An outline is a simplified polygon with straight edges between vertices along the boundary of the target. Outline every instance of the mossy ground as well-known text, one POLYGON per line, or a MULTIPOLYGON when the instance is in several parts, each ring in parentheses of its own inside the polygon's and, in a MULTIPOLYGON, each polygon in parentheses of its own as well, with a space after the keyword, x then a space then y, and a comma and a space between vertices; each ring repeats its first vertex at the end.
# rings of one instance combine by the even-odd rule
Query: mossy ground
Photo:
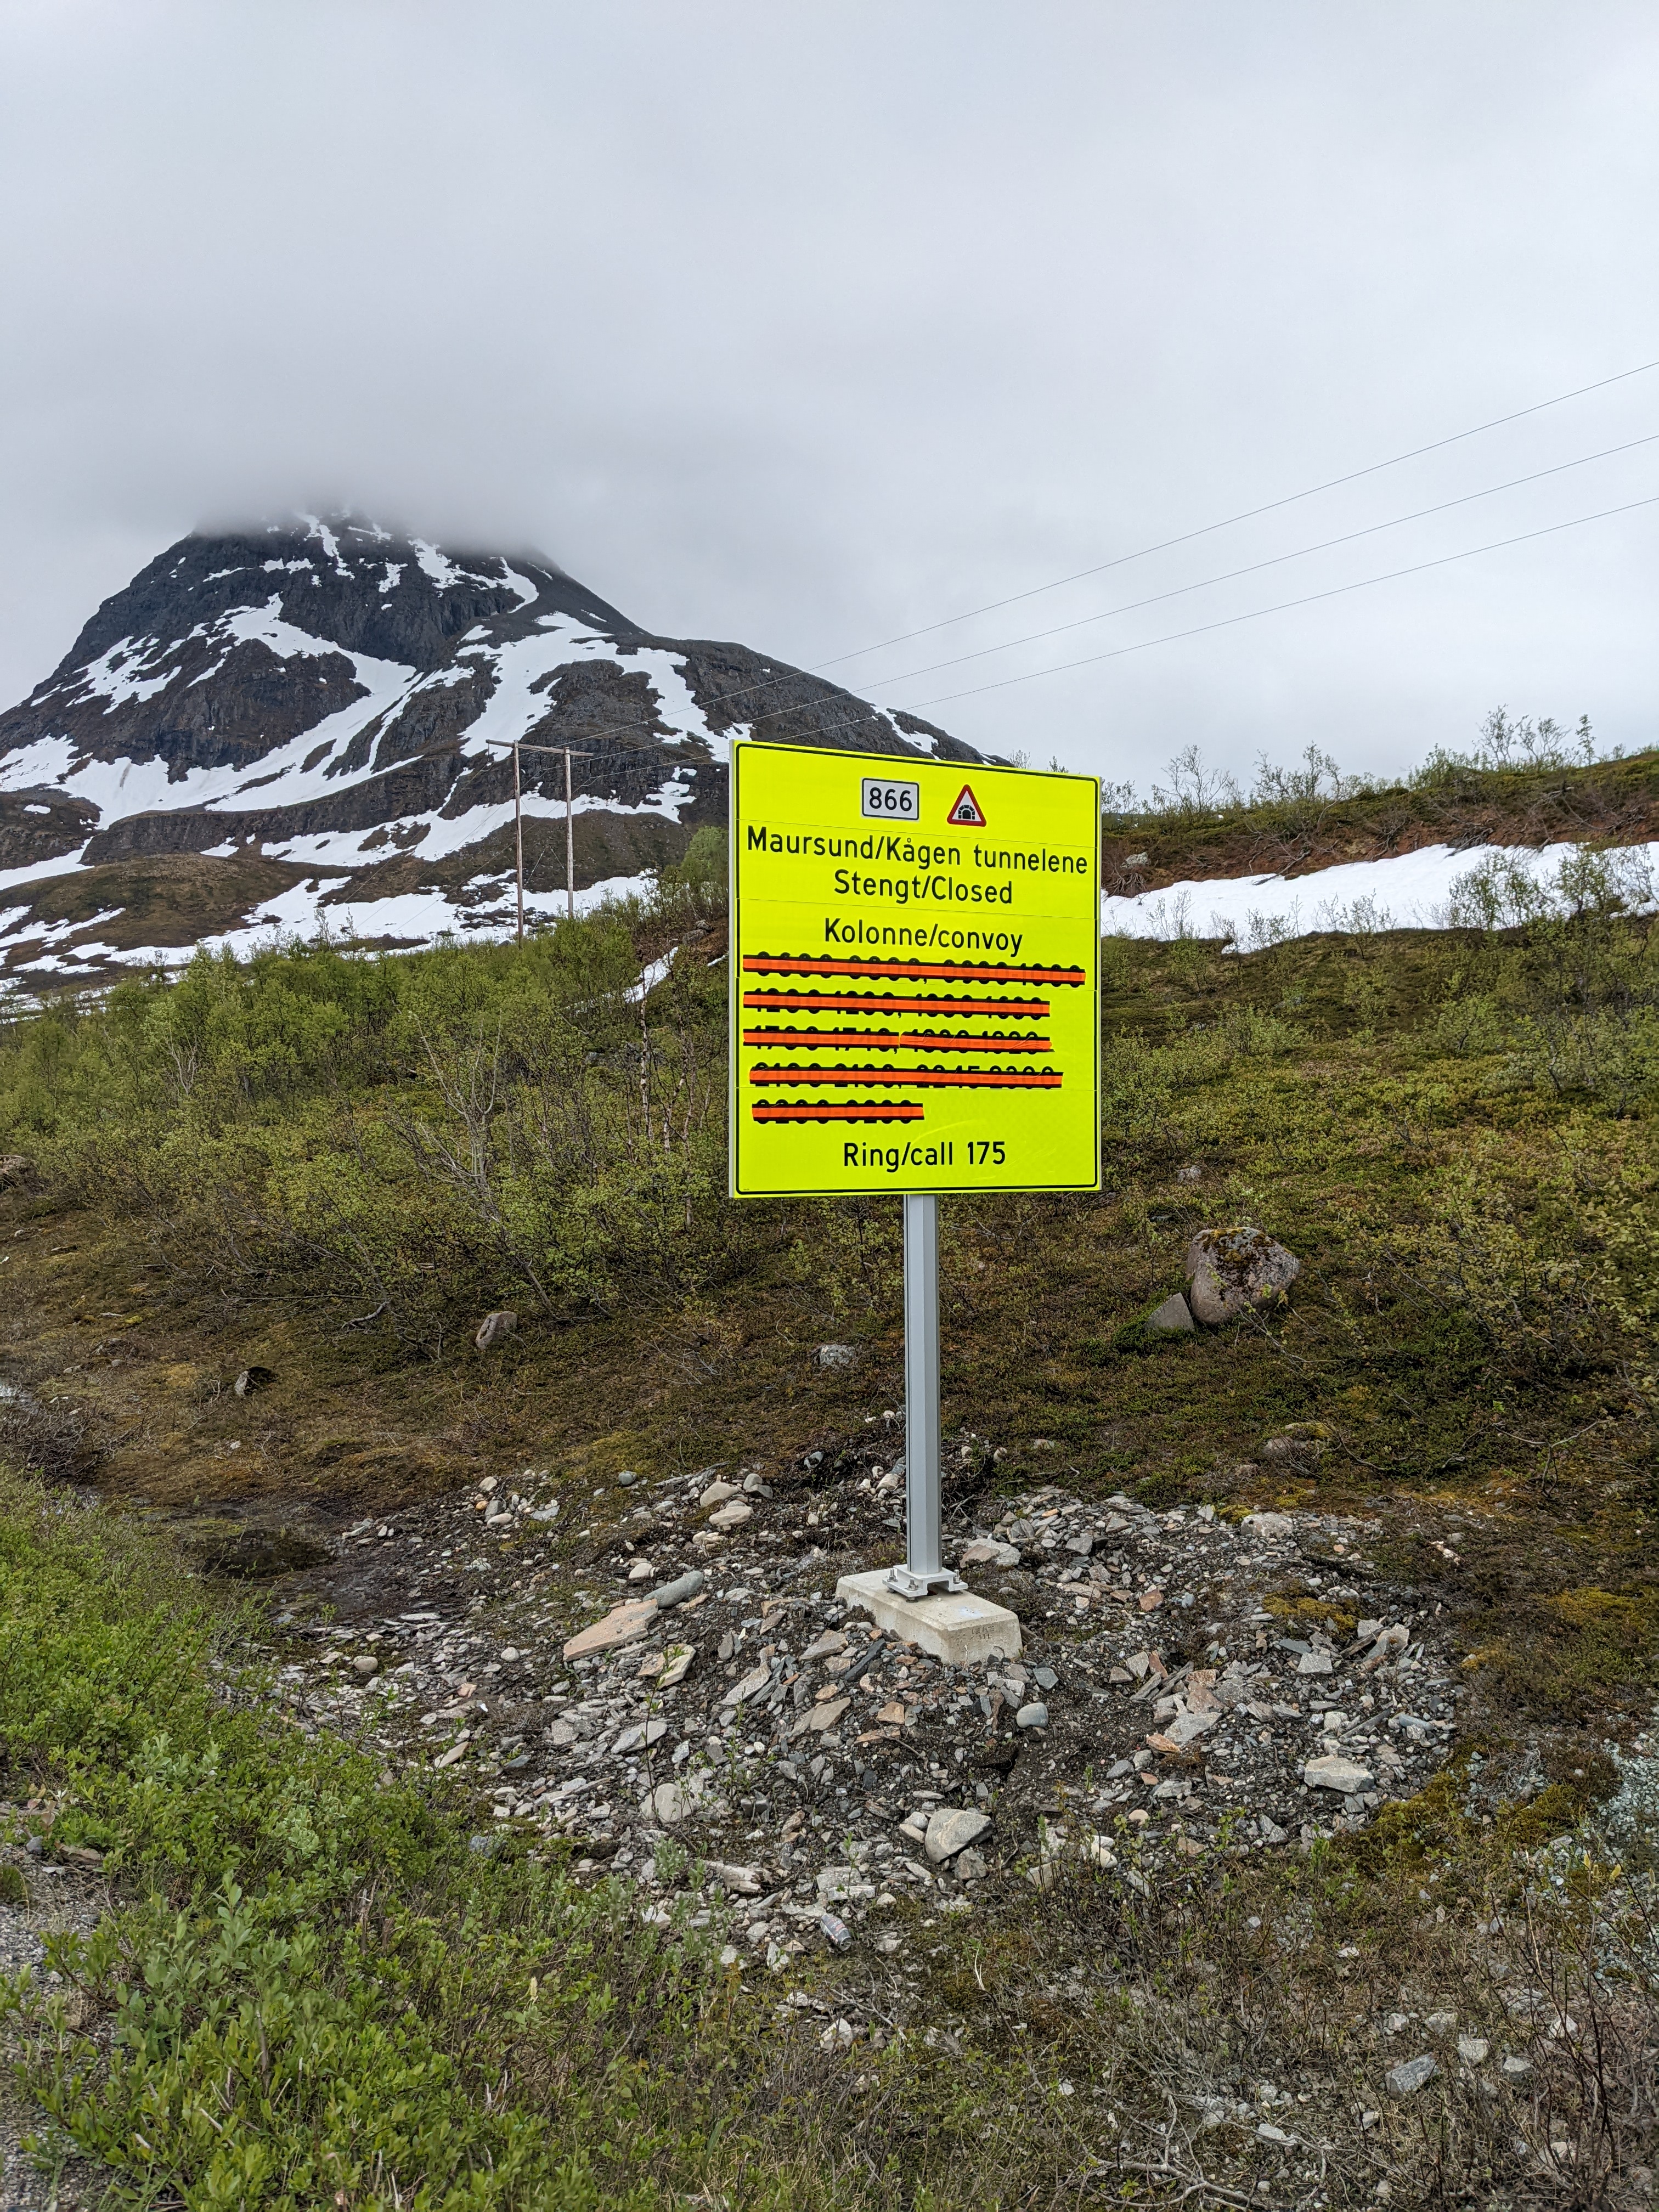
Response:
MULTIPOLYGON (((1266 1869, 1219 1855, 1167 1893, 1059 1866, 1039 1910, 1009 1923, 917 1928, 910 1972, 826 1961, 815 1992, 907 2032, 845 2058, 775 2024, 772 1991, 691 1973, 671 2007, 636 1996, 625 1946, 546 1970, 641 2022, 615 2043, 575 2032, 574 1998, 532 2060, 517 2039, 545 1895, 501 1892, 456 1852, 441 1810, 359 1780, 376 1807, 346 1882, 306 1907, 324 1950, 307 1974, 342 1991, 366 1943, 437 2068, 433 2109, 547 2115, 579 2084, 587 2198, 539 2179, 431 2203, 625 2202, 629 2186, 744 2203, 1057 2203, 1085 2188, 1139 2203, 1231 2201, 1364 2203, 1389 2165, 1425 2202, 1600 2201, 1573 2188, 1637 2160, 1649 2121, 1614 2140, 1571 2056, 1531 2122, 1449 2071, 1433 2128, 1363 2124, 1382 2060, 1378 2013, 1434 1993, 1492 2014, 1501 1972, 1583 1983, 1582 1918, 1544 1923, 1525 1860, 1609 1787, 1606 1748, 1645 1721, 1659 1673, 1651 1370, 1658 1170, 1650 1100, 1540 1074, 1539 962, 1522 942, 1403 934, 1310 939, 1242 959, 1200 944, 1108 946, 1103 1192, 1090 1200, 952 1201, 944 1209, 944 1416, 975 1486, 1014 1490, 1048 1476, 1086 1494, 1359 1510, 1381 1524, 1378 1563, 1455 1620, 1471 1683, 1462 1766, 1357 1845, 1266 1869), (1304 1271, 1285 1310, 1225 1331, 1149 1344, 1133 1324, 1172 1289, 1197 1228, 1248 1218, 1292 1248, 1304 1271), (1308 2100, 1279 2130, 1328 2145, 1310 2164, 1243 2128, 1235 2107, 1265 2077, 1308 2100), (1540 1782, 1523 1806, 1486 1805, 1470 1758, 1535 1745, 1540 1782), (1533 2123, 1571 2130, 1571 2159, 1514 2148, 1533 2123), (408 1833, 439 1874, 400 1871, 408 1833)), ((531 1464, 566 1479, 787 1460, 846 1441, 900 1401, 897 1203, 732 1208, 722 1196, 720 917, 693 901, 505 949, 372 963, 313 947, 18 1024, 0 1064, 0 1143, 35 1164, 1 1199, 6 1370, 46 1410, 9 1432, 13 1457, 80 1466, 112 1506, 269 1496, 342 1516, 531 1464), (684 950, 641 1012, 624 995, 640 963, 676 936, 684 950), (517 1340, 480 1356, 471 1328, 494 1305, 520 1310, 517 1340), (827 1339, 857 1347, 851 1369, 817 1365, 827 1339), (276 1380, 247 1399, 229 1385, 256 1363, 276 1380)), ((252 1951, 290 1940, 262 1821, 244 1803, 235 1850, 184 1822, 170 1857, 132 1856, 127 1929, 88 1979, 100 2003, 141 1971, 216 1972, 232 2014, 258 1982, 200 1960, 229 1939, 214 1887, 234 1871, 258 1922, 252 1951), (187 1913, 164 1940, 156 1899, 187 1913)), ((88 1836, 132 1854, 134 1784, 199 1807, 197 1770, 161 1780, 139 1710, 114 1742, 5 1727, 15 1796, 67 1790, 103 1822, 88 1836)), ((250 2081, 234 2128, 300 2172, 338 2124, 303 2100, 268 2111, 250 2081)), ((145 2045, 144 2068, 190 2068, 228 2028, 204 1996, 145 2045)), ((1619 2066, 1637 2068, 1647 2033, 1627 1985, 1596 2014, 1619 2066)), ((207 2136, 168 2153, 183 2202, 211 2204, 207 2136)), ((374 2009, 329 2026, 374 2093, 374 2009)), ((301 1755, 240 1717, 240 1772, 301 1755)), ((1616 950, 1640 980, 1648 937, 1632 923, 1616 950)), ((190 1725, 205 1746, 221 1724, 204 1687, 190 1725)), ((344 2201, 392 2203, 365 2167, 344 2201)), ((228 2168, 248 2203, 286 2201, 228 2168)))

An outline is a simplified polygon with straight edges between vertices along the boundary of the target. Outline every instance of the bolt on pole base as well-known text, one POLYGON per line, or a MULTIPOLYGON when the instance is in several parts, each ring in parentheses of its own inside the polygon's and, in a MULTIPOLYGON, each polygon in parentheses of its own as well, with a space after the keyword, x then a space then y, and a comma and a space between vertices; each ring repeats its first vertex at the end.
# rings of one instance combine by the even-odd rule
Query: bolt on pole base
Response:
POLYGON ((907 1565, 896 1565, 889 1570, 884 1579, 884 1587, 899 1595, 915 1601, 935 1595, 964 1593, 967 1586, 954 1571, 944 1567, 931 1575, 920 1573, 907 1565))

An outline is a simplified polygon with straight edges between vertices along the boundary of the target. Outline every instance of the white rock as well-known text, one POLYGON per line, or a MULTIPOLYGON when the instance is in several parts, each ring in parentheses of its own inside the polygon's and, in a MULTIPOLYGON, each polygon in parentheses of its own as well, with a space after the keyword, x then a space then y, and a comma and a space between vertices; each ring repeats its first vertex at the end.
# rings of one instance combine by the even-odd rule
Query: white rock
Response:
POLYGON ((822 1369, 848 1367, 854 1364, 857 1357, 855 1347, 845 1344, 830 1343, 818 1346, 817 1354, 817 1363, 822 1369))
POLYGON ((1255 1512, 1245 1516, 1242 1525, 1262 1540, 1279 1540, 1291 1538, 1294 1534, 1294 1523, 1289 1516, 1273 1512, 1255 1512))
POLYGON ((842 1697, 814 1703, 791 1730, 792 1736, 811 1730, 825 1734, 837 1726, 851 1705, 851 1698, 842 1697))
POLYGON ((727 1689, 722 1700, 723 1705, 734 1706, 757 1694, 769 1685, 772 1678, 769 1664, 763 1662, 727 1689))
POLYGON ((657 1684, 658 1688, 665 1689, 674 1686, 684 1679, 696 1656, 695 1647, 685 1644, 668 1645, 665 1656, 665 1663, 657 1684))
POLYGON ((1309 1787, 1329 1790, 1345 1796, 1352 1796, 1370 1787, 1374 1778, 1368 1770, 1339 1753, 1328 1753, 1308 1762, 1304 1770, 1303 1779, 1309 1787))
POLYGON ((732 1893, 745 1897, 756 1897, 762 1893, 763 1886, 757 1868, 718 1862, 708 1862, 707 1869, 708 1875, 732 1893))
POLYGON ((1439 2072, 1437 2062, 1432 2056, 1425 2054, 1395 2066, 1385 2075, 1385 2086, 1392 2095, 1401 2097, 1414 2094, 1426 2086, 1439 2072))
POLYGON ((663 1826, 671 1827, 682 1822, 692 1810, 692 1802, 687 1791, 676 1783, 665 1782, 653 1789, 647 1802, 650 1815, 663 1826))
POLYGON ((656 1571, 653 1563, 646 1558, 638 1558, 630 1565, 626 1580, 631 1584, 650 1580, 656 1571))
POLYGON ((1219 1722, 1223 1716, 1218 1710, 1212 1712, 1200 1713, 1187 1712, 1180 1715, 1167 1725, 1164 1732, 1167 1739, 1179 1748, 1183 1748, 1219 1722))
POLYGON ((1046 1728, 1048 1721, 1048 1714, 1046 1704, 1041 1701, 1035 1701, 1020 1707, 1016 1715, 1016 1724, 1024 1729, 1046 1728))
POLYGON ((1457 2048, 1460 2060, 1472 2065, 1483 2065, 1488 2057, 1490 2046, 1486 2039, 1464 2035, 1459 2037, 1457 2048))
POLYGON ((660 1719, 652 1719, 647 1722, 632 1725, 623 1730, 612 1747, 615 1755, 625 1755, 641 1748, 647 1748, 661 1740, 667 1731, 667 1723, 660 1719))
POLYGON ((700 1495, 697 1501, 700 1507, 707 1510, 719 1505, 739 1495, 738 1486, 718 1480, 708 1486, 700 1495))
POLYGON ((989 1816, 978 1809, 939 1808, 929 1818, 924 1840, 927 1857, 935 1864, 942 1864, 979 1840, 992 1826, 989 1816))
POLYGON ((1327 1675, 1334 1672, 1334 1656, 1329 1651, 1315 1649, 1299 1656, 1297 1668, 1298 1674, 1304 1676, 1327 1675))
POLYGON ((967 1570, 978 1565, 1018 1566, 1023 1554, 1017 1546, 991 1539, 977 1539, 968 1544, 960 1555, 959 1565, 967 1570))
POLYGON ((864 1879, 859 1869, 847 1864, 837 1864, 821 1870, 816 1879, 817 1893, 820 1905, 841 1902, 856 1902, 872 1898, 875 1895, 874 1885, 864 1879))
POLYGON ((740 1526, 753 1516, 754 1508, 738 1498, 734 1498, 711 1514, 709 1517, 710 1527, 724 1531, 740 1526))

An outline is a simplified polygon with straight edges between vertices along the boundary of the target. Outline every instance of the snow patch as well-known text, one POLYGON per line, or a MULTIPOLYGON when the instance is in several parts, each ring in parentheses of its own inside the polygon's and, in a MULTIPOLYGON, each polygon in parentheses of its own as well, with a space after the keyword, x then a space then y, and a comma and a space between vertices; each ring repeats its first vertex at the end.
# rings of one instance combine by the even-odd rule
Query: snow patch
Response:
POLYGON ((410 540, 422 571, 441 589, 462 580, 462 574, 437 547, 425 541, 410 540))
MULTIPOLYGON (((1377 860, 1341 864, 1294 878, 1272 873, 1233 878, 1183 880, 1162 890, 1133 896, 1103 895, 1102 933, 1166 941, 1187 937, 1230 940, 1243 949, 1319 932, 1404 928, 1440 929, 1451 926, 1447 906, 1455 882, 1496 858, 1524 870, 1536 881, 1553 873, 1577 848, 1561 842, 1539 848, 1481 845, 1458 849, 1442 844, 1377 860)), ((1627 849, 1659 861, 1659 842, 1627 849)))
POLYGON ((302 515, 299 519, 307 525, 307 536, 317 538, 322 544, 326 556, 331 562, 337 574, 349 580, 352 571, 341 555, 337 538, 328 525, 319 517, 302 515))
MULTIPOLYGON (((83 846, 46 860, 0 872, 0 892, 15 887, 46 882, 54 878, 74 872, 81 865, 87 848, 83 846)), ((0 936, 6 933, 0 928, 0 936)))
POLYGON ((148 678, 122 672, 129 668, 141 669, 158 653, 165 656, 175 649, 153 639, 135 640, 130 637, 117 642, 86 665, 82 679, 88 691, 106 700, 105 713, 133 701, 143 702, 166 689, 178 673, 176 667, 164 668, 160 675, 148 678))

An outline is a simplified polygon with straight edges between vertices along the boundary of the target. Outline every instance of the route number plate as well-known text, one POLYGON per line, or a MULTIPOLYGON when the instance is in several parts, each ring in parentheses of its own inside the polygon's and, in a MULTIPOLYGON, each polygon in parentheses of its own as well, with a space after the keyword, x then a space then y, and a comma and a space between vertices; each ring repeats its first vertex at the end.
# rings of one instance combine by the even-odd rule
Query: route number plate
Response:
POLYGON ((862 816, 866 818, 915 823, 921 819, 921 789, 920 783, 866 777, 862 780, 862 816))

